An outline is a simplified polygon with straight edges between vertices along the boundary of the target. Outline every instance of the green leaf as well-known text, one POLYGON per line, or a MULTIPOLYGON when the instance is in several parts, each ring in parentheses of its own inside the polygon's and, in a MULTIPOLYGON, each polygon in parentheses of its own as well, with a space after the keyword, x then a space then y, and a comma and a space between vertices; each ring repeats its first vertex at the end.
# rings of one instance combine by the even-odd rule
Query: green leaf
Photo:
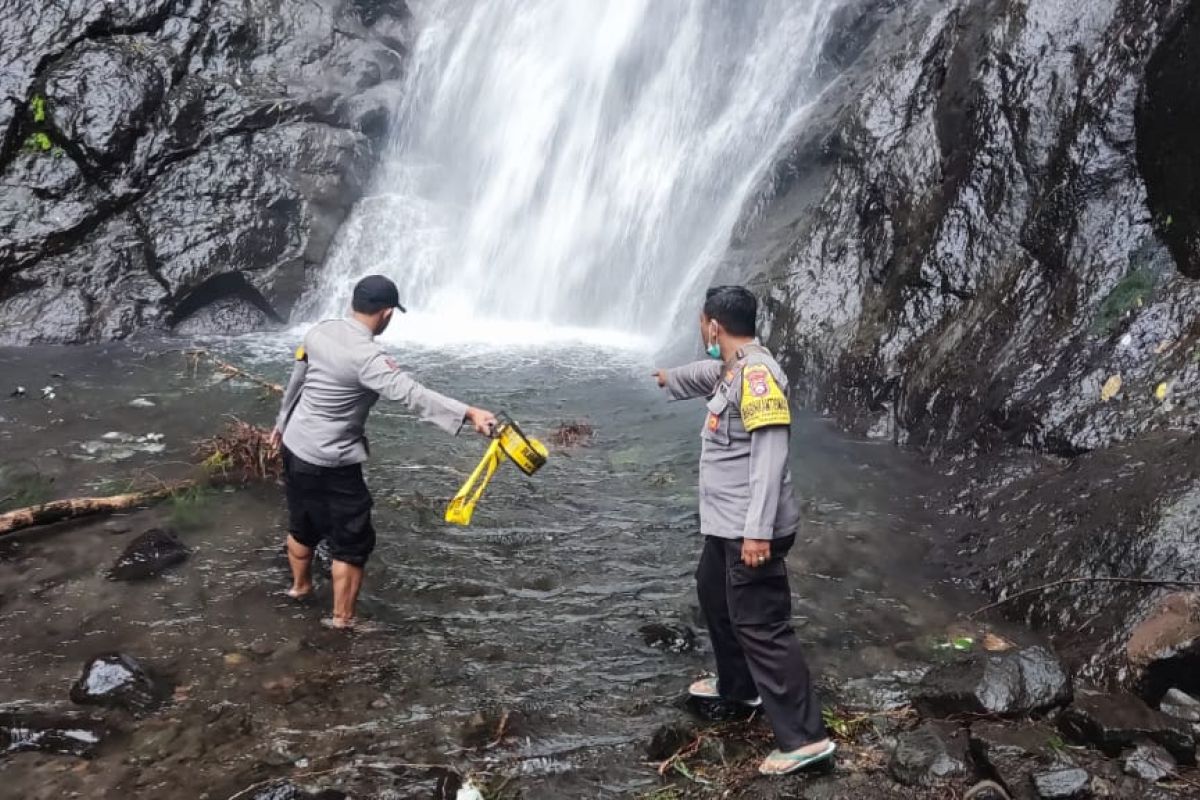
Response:
POLYGON ((33 121, 36 125, 44 123, 46 119, 45 98, 40 95, 34 95, 30 104, 33 121))
POLYGON ((46 152, 52 150, 53 144, 47 134, 39 131, 31 134, 26 140, 24 144, 25 149, 35 151, 46 152))

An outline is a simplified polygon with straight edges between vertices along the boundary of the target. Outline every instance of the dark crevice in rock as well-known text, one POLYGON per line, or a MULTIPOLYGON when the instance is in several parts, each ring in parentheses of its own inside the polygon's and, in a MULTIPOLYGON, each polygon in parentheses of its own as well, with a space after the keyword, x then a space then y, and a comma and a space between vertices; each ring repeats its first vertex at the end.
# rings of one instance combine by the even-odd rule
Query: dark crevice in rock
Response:
POLYGON ((253 286, 242 272, 228 272, 212 277, 178 299, 168 320, 169 327, 175 327, 204 307, 215 304, 222 299, 236 299, 241 300, 255 307, 276 322, 283 322, 281 315, 275 310, 258 289, 253 286))
POLYGON ((1200 91, 1197 86, 1197 77, 1200 73, 1200 2, 1193 0, 1175 18, 1147 66, 1144 89, 1138 106, 1136 118, 1138 163, 1145 183, 1156 231, 1169 248, 1181 273, 1193 278, 1200 278, 1200 142, 1195 134, 1200 127, 1200 91))

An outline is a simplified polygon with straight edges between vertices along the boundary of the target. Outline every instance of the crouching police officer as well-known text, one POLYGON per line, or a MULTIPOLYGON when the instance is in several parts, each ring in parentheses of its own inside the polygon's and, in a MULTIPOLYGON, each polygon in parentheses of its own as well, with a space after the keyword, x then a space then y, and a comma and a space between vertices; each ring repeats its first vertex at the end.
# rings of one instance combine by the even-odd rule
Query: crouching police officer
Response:
POLYGON ((322 538, 327 540, 332 561, 333 615, 324 622, 330 627, 348 628, 356 625, 355 608, 367 560, 376 542, 370 515, 373 500, 363 478, 362 464, 369 457, 364 428, 369 411, 380 396, 401 402, 423 419, 455 435, 468 420, 480 434, 489 434, 496 421, 494 415, 429 390, 412 378, 373 340, 387 328, 396 308, 403 312, 395 283, 383 276, 367 276, 354 286, 351 318, 324 321, 311 328, 297 352, 293 372, 283 398, 272 441, 277 448, 282 443, 290 531, 285 544, 294 582, 286 594, 299 600, 312 593, 311 566, 313 550, 322 538))
POLYGON ((724 286, 708 290, 700 320, 701 334, 709 360, 655 373, 659 384, 675 399, 708 398, 700 464, 700 516, 704 545, 696 575, 699 601, 716 656, 717 678, 699 680, 688 689, 692 696, 733 701, 764 709, 779 746, 759 766, 763 774, 784 775, 830 758, 836 746, 827 738, 806 663, 791 623, 791 597, 785 559, 800 525, 800 512, 792 490, 789 466, 790 413, 787 380, 771 354, 755 340, 757 301, 744 287, 724 286))

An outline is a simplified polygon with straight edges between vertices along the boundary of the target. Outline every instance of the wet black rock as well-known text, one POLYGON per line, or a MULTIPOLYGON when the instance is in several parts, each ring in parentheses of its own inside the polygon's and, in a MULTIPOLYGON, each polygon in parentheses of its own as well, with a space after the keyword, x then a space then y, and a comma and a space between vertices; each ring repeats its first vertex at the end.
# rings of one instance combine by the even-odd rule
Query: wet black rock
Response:
POLYGON ((165 570, 186 560, 190 552, 172 531, 155 528, 146 531, 131 542, 109 571, 106 578, 113 581, 129 581, 140 580, 155 576, 165 570))
POLYGON ((1059 736, 1054 729, 1040 723, 1005 723, 984 721, 972 724, 969 733, 970 748, 975 761, 989 774, 994 775, 1015 799, 1024 800, 1035 797, 1031 780, 1033 774, 1055 759, 1053 744, 1059 736))
POLYGON ((675 653, 692 652, 696 646, 696 633, 688 626, 675 626, 659 623, 652 623, 640 627, 639 631, 646 645, 653 648, 675 653))
POLYGON ((102 720, 77 715, 53 714, 42 712, 0 712, 0 755, 29 751, 69 755, 90 758, 108 734, 108 730, 102 720))
POLYGON ((1200 701, 1193 697, 1177 689, 1170 689, 1159 704, 1160 711, 1173 717, 1194 723, 1200 722, 1200 701))
POLYGON ((1174 759, 1163 747, 1150 743, 1141 743, 1123 758, 1123 766, 1126 773, 1151 783, 1155 783, 1166 779, 1175 774, 1177 765, 1174 759))
POLYGON ((912 696, 930 668, 925 666, 901 670, 897 670, 868 677, 852 679, 838 684, 837 691, 840 704, 848 708, 876 711, 892 710, 910 704, 912 696))
POLYGON ((686 745, 695 739, 697 732, 693 726, 682 723, 665 723, 656 729, 646 747, 646 753, 648 758, 654 761, 663 761, 669 758, 686 745))
POLYGON ((965 729, 949 724, 936 722, 926 722, 917 728, 898 736, 889 763, 890 772, 900 783, 910 786, 934 786, 964 778, 970 774, 967 736, 965 729))
POLYGON ((980 713, 1004 716, 1019 716, 1061 705, 1069 701, 1071 696, 1071 684, 1059 661, 1044 647, 1033 647, 1005 653, 979 653, 936 667, 924 676, 912 697, 913 703, 922 713, 932 716, 980 713))
POLYGON ((388 129, 390 113, 400 98, 410 16, 403 0, 377 2, 280 0, 251 4, 221 0, 148 0, 120 4, 66 0, 29 14, 15 13, 0 21, 0 51, 12 55, 0 79, 0 302, 0 343, 69 342, 122 338, 143 327, 188 325, 187 330, 241 330, 285 319, 323 260, 338 225, 360 194, 388 129), (203 313, 218 304, 221 314, 203 313))
POLYGON ((1044 800, 1080 800, 1093 796, 1090 787, 1091 779, 1087 771, 1079 768, 1061 768, 1035 774, 1033 781, 1038 797, 1044 800))
POLYGON ((1011 796, 1001 785, 989 780, 985 780, 971 787, 964 795, 964 800, 1011 800, 1011 796))
POLYGON ((1107 694, 1088 692, 1077 695, 1072 706, 1064 710, 1058 717, 1058 725, 1065 735, 1073 741, 1092 745, 1114 758, 1125 748, 1133 746, 1143 740, 1150 740, 1162 746, 1178 761, 1185 764, 1195 764, 1196 746, 1192 730, 1186 722, 1152 709, 1136 696, 1129 694, 1107 694))
POLYGON ((341 791, 330 789, 322 789, 312 790, 304 788, 290 781, 282 780, 256 790, 249 794, 244 795, 250 800, 345 800, 349 796, 341 791))
POLYGON ((82 675, 71 688, 70 699, 77 704, 94 705, 121 709, 139 715, 155 710, 165 702, 170 695, 170 686, 132 657, 121 653, 109 653, 93 657, 85 666, 82 675))

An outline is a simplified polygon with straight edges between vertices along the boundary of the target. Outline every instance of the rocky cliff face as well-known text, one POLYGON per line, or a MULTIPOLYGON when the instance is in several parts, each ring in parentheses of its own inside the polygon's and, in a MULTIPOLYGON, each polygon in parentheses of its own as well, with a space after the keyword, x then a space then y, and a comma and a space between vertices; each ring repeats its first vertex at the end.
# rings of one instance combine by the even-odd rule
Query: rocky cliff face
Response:
MULTIPOLYGON (((844 35, 831 42, 830 59, 850 65, 830 86, 806 133, 782 160, 742 221, 732 257, 757 267, 770 296, 772 339, 810 403, 865 433, 917 446, 949 466, 947 503, 966 516, 949 556, 969 561, 971 574, 997 594, 1067 576, 1118 576, 1200 580, 1200 526, 1189 513, 1200 468, 1191 436, 1200 421, 1200 282, 1196 122, 1200 114, 1200 3, 1177 0, 958 0, 905 3, 870 0, 849 5, 844 35)), ((1132 630, 1160 608, 1154 587, 1079 584, 1025 598, 1010 608, 1065 634, 1059 642, 1097 677, 1130 677, 1132 630)))
POLYGON ((86 0, 46 3, 0 0, 0 321, 0 343, 71 342, 120 338, 146 325, 237 331, 286 317, 325 253, 350 204, 358 197, 388 123, 404 66, 408 14, 403 0, 129 0, 115 3, 86 0))

